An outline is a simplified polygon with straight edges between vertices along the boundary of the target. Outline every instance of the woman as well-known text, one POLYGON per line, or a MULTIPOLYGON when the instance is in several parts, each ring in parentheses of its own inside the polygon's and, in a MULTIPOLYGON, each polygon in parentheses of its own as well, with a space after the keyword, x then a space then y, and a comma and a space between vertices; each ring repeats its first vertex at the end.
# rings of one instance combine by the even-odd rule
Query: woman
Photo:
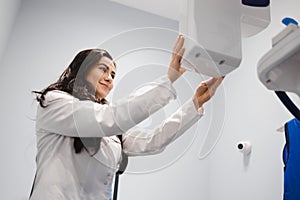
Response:
POLYGON ((116 66, 108 52, 100 49, 90 49, 79 52, 66 70, 62 74, 57 82, 52 84, 38 94, 37 99, 39 103, 37 114, 36 128, 37 142, 37 169, 35 181, 30 200, 70 200, 80 200, 84 199, 93 200, 108 200, 111 196, 113 177, 120 164, 123 156, 123 164, 126 156, 133 156, 160 153, 168 144, 181 135, 203 115, 202 105, 212 97, 223 78, 213 78, 200 84, 191 100, 187 102, 157 128, 151 131, 144 131, 130 129, 176 97, 176 93, 172 85, 185 71, 180 65, 184 49, 184 37, 180 35, 175 43, 169 69, 166 76, 160 78, 136 91, 125 100, 119 101, 114 104, 109 104, 105 99, 113 87, 113 82, 116 72, 116 66))

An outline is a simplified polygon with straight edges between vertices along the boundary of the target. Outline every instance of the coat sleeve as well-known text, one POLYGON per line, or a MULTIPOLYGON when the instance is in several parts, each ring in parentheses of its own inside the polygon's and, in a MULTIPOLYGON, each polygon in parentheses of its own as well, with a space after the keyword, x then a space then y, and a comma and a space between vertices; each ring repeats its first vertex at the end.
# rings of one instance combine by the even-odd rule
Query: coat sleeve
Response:
POLYGON ((197 111, 192 101, 193 100, 189 100, 174 113, 162 123, 158 126, 152 130, 143 130, 140 128, 134 128, 127 131, 123 136, 123 148, 125 153, 130 156, 148 155, 155 154, 162 152, 168 144, 169 144, 180 136, 203 116, 204 112, 203 106, 197 111))
POLYGON ((52 91, 47 93, 45 103, 47 107, 43 108, 39 106, 37 112, 36 128, 38 132, 50 132, 72 137, 102 137, 122 134, 132 127, 139 123, 158 110, 170 102, 171 100, 176 98, 176 92, 167 76, 164 76, 153 82, 147 83, 132 93, 126 98, 122 99, 114 104, 107 105, 103 105, 89 101, 81 101, 66 93, 59 91, 52 91))

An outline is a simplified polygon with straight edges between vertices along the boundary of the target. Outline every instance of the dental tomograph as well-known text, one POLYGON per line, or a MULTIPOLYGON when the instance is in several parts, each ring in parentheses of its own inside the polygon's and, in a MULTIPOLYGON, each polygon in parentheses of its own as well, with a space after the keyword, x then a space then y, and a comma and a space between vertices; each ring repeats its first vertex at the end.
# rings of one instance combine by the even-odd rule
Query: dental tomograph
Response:
POLYGON ((189 0, 182 4, 182 13, 179 22, 179 28, 181 32, 188 36, 186 40, 185 45, 187 50, 184 58, 182 64, 186 69, 210 76, 217 77, 224 76, 229 73, 238 68, 242 60, 241 45, 241 41, 242 37, 248 37, 254 35, 267 27, 270 21, 270 9, 268 0, 263 1, 243 0, 242 2, 239 0, 228 0, 224 1, 214 0, 189 0))
POLYGON ((287 92, 291 92, 297 94, 300 98, 300 29, 297 22, 290 18, 284 18, 283 23, 287 25, 285 28, 272 39, 272 49, 267 52, 260 60, 258 63, 257 73, 260 80, 269 90, 273 90, 282 102, 291 113, 300 121, 300 113, 299 109, 292 101, 286 93, 287 92))
POLYGON ((241 44, 242 37, 247 37, 255 35, 266 28, 270 22, 270 9, 269 0, 228 0, 224 1, 216 0, 164 0, 163 3, 159 0, 110 0, 112 1, 165 17, 170 18, 179 22, 179 32, 185 35, 185 53, 182 62, 182 66, 188 70, 194 72, 209 76, 218 77, 227 75, 239 67, 242 59, 241 44))

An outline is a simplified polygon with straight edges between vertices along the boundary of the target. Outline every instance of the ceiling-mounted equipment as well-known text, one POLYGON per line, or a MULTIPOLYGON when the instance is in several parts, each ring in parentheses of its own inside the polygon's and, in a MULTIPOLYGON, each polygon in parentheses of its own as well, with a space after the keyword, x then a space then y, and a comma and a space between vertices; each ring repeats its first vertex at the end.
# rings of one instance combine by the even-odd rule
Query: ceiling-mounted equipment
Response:
POLYGON ((258 63, 257 73, 260 80, 267 88, 276 92, 276 94, 285 106, 291 113, 294 116, 300 121, 300 111, 297 107, 288 96, 285 92, 291 92, 297 94, 300 98, 300 29, 297 22, 289 18, 285 18, 282 22, 288 26, 283 30, 272 39, 272 49, 265 54, 258 63))
POLYGON ((226 75, 239 67, 242 58, 241 47, 241 37, 248 37, 256 34, 267 27, 270 21, 270 10, 269 1, 263 0, 258 1, 228 0, 224 1, 216 0, 166 0, 162 1, 158 0, 110 0, 112 1, 168 18, 179 21, 179 32, 183 33, 186 37, 185 45, 186 49, 183 61, 183 66, 189 70, 197 72, 205 75, 218 77, 226 75))
POLYGON ((300 29, 297 25, 290 23, 289 25, 272 39, 272 49, 265 54, 259 61, 257 70, 259 79, 268 89, 276 91, 284 91, 296 93, 300 97, 300 29))
POLYGON ((187 36, 185 41, 186 51, 183 62, 183 67, 196 72, 210 76, 218 77, 228 74, 239 66, 242 58, 241 49, 241 24, 240 20, 241 12, 240 0, 228 0, 225 2, 217 0, 188 0, 183 8, 183 12, 182 19, 180 21, 180 32, 187 36))

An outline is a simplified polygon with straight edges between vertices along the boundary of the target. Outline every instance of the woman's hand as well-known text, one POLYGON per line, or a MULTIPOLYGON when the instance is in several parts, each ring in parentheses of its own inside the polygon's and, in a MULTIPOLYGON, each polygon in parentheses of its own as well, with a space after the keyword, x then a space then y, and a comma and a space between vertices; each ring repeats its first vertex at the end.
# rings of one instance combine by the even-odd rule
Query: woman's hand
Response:
POLYGON ((193 100, 195 106, 197 110, 201 107, 202 107, 204 103, 208 101, 214 95, 216 90, 221 83, 224 78, 225 77, 222 77, 218 78, 211 78, 208 80, 201 83, 198 87, 194 95, 193 100))
POLYGON ((169 78, 172 83, 178 79, 185 71, 185 69, 181 68, 181 60, 185 50, 183 47, 184 41, 184 36, 180 34, 175 43, 172 51, 172 55, 169 67, 167 74, 169 78))

